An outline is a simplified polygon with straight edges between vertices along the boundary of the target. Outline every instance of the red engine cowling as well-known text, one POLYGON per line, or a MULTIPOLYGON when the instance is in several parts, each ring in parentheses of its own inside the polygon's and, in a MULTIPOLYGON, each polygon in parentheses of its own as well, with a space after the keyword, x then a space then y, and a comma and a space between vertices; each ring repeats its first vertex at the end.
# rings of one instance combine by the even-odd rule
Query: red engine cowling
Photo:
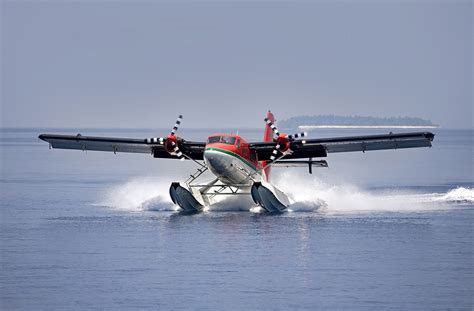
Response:
POLYGON ((280 134, 276 140, 276 141, 279 146, 278 150, 282 152, 282 153, 287 151, 290 147, 290 142, 288 138, 288 135, 281 133, 283 134, 280 134))
POLYGON ((168 153, 173 154, 177 153, 176 152, 176 147, 178 146, 177 139, 176 135, 168 135, 165 142, 165 149, 168 153))

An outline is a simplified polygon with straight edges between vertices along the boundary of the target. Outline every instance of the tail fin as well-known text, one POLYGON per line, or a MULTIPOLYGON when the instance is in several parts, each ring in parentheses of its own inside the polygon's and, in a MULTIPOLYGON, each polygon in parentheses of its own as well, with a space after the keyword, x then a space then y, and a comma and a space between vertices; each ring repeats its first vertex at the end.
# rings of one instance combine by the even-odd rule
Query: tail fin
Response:
MULTIPOLYGON (((263 137, 264 142, 272 142, 273 140, 273 135, 274 135, 272 130, 268 124, 267 122, 266 125, 264 135, 264 139, 263 137)), ((269 110, 267 114, 267 119, 268 119, 273 123, 275 123, 275 118, 271 111, 269 110)), ((267 182, 269 179, 270 174, 271 170, 271 167, 267 167, 264 171, 266 178, 267 182)), ((266 161, 262 161, 262 165, 264 166, 268 163, 266 161)))
MULTIPOLYGON (((264 136, 264 142, 269 142, 273 141, 273 132, 269 125, 267 124, 266 124, 264 136)), ((270 110, 269 110, 267 114, 267 119, 268 119, 273 123, 275 123, 275 119, 274 116, 270 110)))

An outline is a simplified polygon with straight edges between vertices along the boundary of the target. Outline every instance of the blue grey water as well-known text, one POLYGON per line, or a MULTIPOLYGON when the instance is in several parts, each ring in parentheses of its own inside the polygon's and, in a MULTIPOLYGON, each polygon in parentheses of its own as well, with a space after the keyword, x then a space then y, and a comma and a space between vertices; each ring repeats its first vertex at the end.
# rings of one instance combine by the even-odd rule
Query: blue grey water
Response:
MULTIPOLYGON (((295 202, 288 212, 281 215, 259 214, 247 200, 233 202, 197 215, 181 215, 171 204, 167 194, 169 183, 174 180, 184 180, 195 167, 188 161, 157 160, 148 155, 49 150, 47 144, 37 139, 39 133, 46 132, 75 134, 77 130, 53 129, 2 129, 0 140, 1 157, 0 306, 2 310, 103 309, 220 310, 357 309, 473 309, 474 274, 473 261, 473 131, 437 129, 433 148, 357 153, 335 154, 328 156, 329 168, 318 169, 310 176, 304 168, 273 168, 274 182, 293 197, 295 202)), ((81 134, 146 138, 166 134, 166 130, 82 129, 81 134)), ((368 130, 316 130, 309 133, 313 137, 374 133, 368 130)), ((210 130, 180 130, 180 134, 187 139, 205 139, 210 130)), ((261 130, 245 130, 238 132, 254 141, 262 136, 261 130)))

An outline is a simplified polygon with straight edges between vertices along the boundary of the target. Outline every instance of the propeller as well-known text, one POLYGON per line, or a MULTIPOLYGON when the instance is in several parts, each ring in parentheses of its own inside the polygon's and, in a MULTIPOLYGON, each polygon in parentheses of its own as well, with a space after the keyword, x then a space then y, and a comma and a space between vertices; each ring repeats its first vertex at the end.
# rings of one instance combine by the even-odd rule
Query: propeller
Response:
POLYGON ((183 116, 181 115, 179 115, 171 132, 170 135, 175 135, 176 131, 177 132, 179 125, 180 125, 183 118, 183 116))
POLYGON ((147 138, 146 141, 149 144, 154 144, 158 143, 164 145, 165 149, 168 153, 172 155, 176 155, 180 160, 184 160, 186 158, 182 152, 179 147, 178 138, 176 134, 183 118, 180 114, 176 120, 175 124, 170 133, 167 137, 163 137, 147 138))
POLYGON ((283 133, 279 132, 275 124, 269 119, 265 118, 264 120, 271 129, 275 135, 276 144, 274 148, 270 157, 270 163, 276 160, 279 152, 284 156, 287 152, 291 152, 291 143, 296 140, 307 136, 307 132, 303 132, 290 135, 283 133))

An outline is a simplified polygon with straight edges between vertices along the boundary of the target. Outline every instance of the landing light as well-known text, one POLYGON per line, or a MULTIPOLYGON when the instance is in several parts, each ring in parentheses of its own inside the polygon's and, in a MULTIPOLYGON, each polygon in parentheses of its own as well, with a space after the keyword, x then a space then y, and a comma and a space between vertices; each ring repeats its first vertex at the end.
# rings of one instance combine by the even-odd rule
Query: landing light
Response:
POLYGON ((306 144, 306 140, 302 140, 302 144, 306 144))

